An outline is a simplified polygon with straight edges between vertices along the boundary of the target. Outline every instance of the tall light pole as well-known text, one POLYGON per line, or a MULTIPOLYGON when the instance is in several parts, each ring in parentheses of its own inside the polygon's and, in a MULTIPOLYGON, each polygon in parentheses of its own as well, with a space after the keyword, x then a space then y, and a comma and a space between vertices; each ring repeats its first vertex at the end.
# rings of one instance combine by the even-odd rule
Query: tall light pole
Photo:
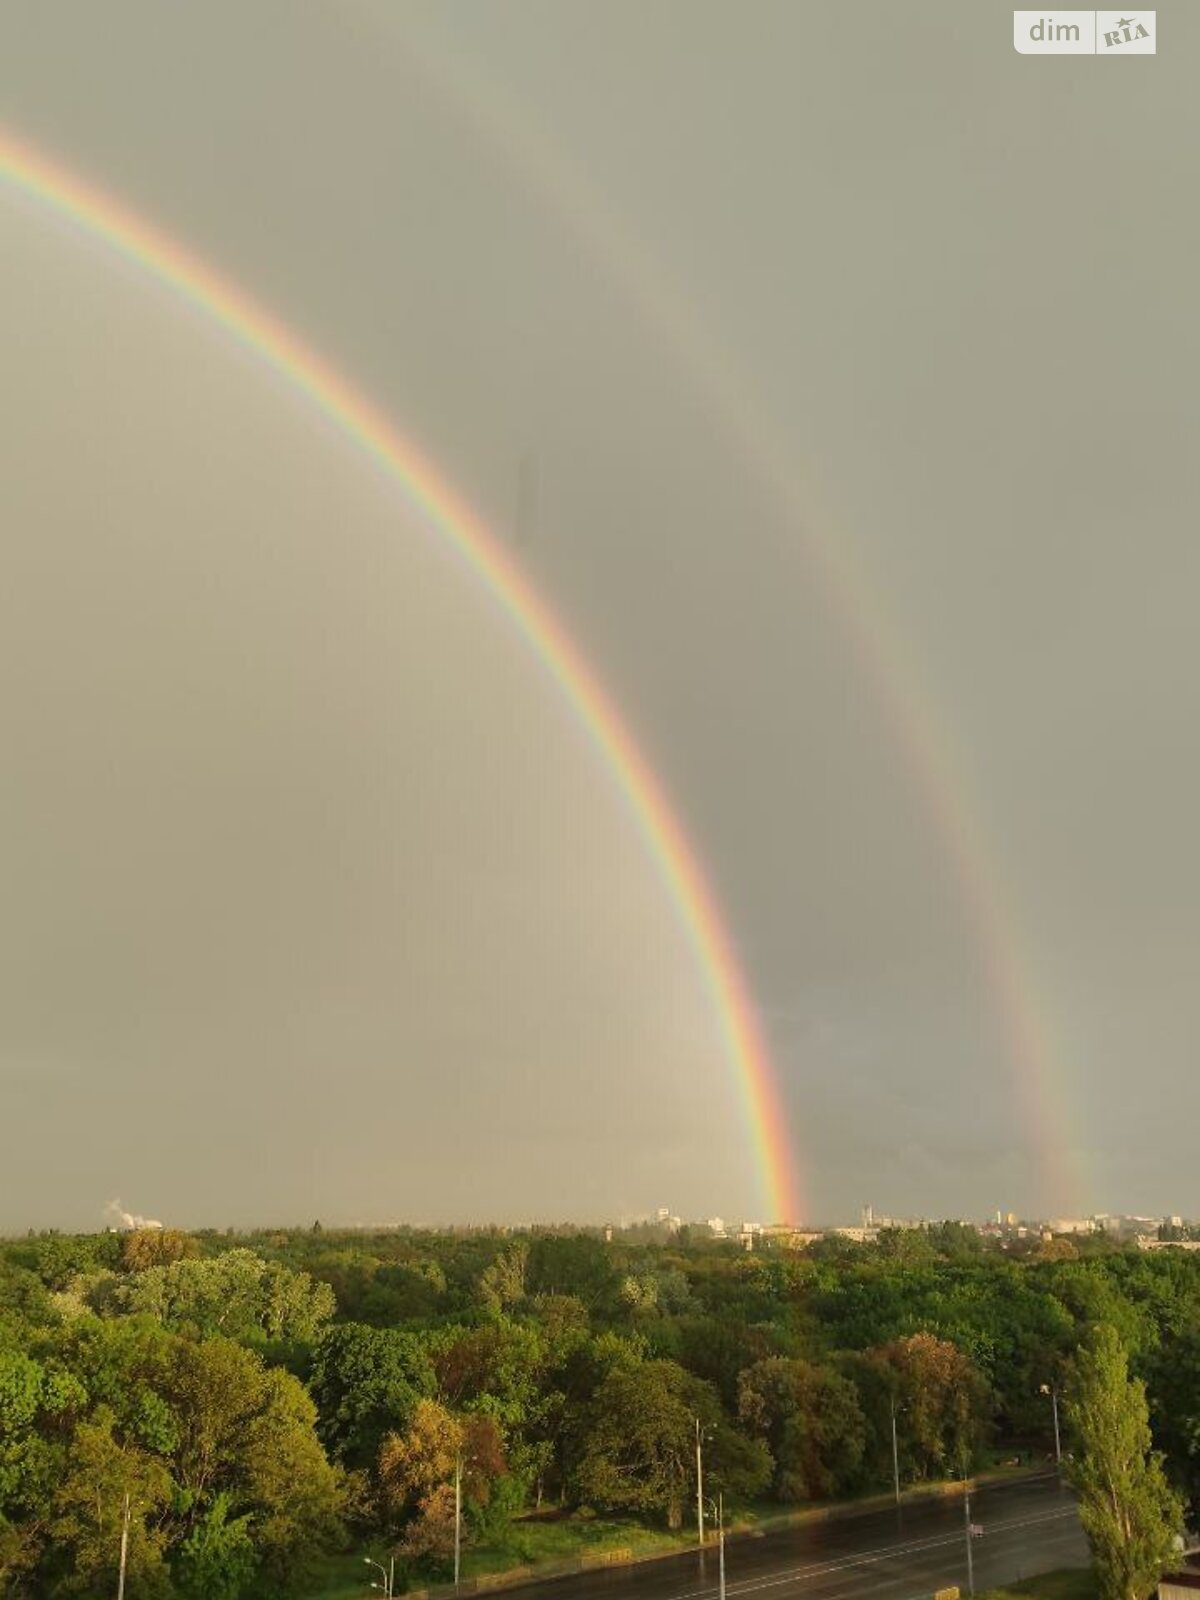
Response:
POLYGON ((704 1508, 703 1485, 702 1444, 702 1432, 700 1418, 695 1417, 695 1437, 697 1492, 697 1507, 698 1539, 699 1545, 703 1548, 704 1540, 704 1508))
POLYGON ((720 1492, 715 1500, 710 1499, 708 1503, 716 1523, 718 1533, 719 1561, 718 1571, 719 1577, 718 1600, 726 1600, 725 1561, 725 1544, 723 1514, 723 1492, 720 1492))
POLYGON ((972 1542, 973 1532, 970 1511, 970 1481, 967 1475, 967 1470, 964 1464, 964 1508, 968 1589, 968 1595, 973 1597, 975 1593, 973 1567, 973 1553, 972 1542))
POLYGON ((718 1493, 717 1514, 719 1545, 719 1600, 726 1600, 725 1565, 725 1544, 723 1518, 723 1493, 718 1493))
POLYGON ((891 1420, 891 1429, 895 1504, 898 1510, 901 1504, 901 1495, 898 1452, 897 1409, 894 1395, 889 1397, 891 1420))
POLYGON ((456 1453, 455 1464, 455 1525, 454 1548, 454 1586, 457 1591, 460 1581, 461 1551, 461 1501, 462 1455, 461 1449, 456 1453))
POLYGON ((465 1427, 460 1431, 456 1448, 454 1470, 454 1588, 458 1589, 461 1576, 463 1490, 463 1475, 465 1467, 478 1467, 480 1463, 477 1447, 465 1427))
POLYGON ((1043 1395, 1050 1395, 1052 1402, 1054 1429, 1056 1466, 1061 1471, 1062 1454, 1058 1406, 1058 1393, 1056 1384, 1042 1384, 1040 1390, 1043 1395))
POLYGON ((382 1581, 378 1584, 372 1582, 372 1588, 379 1588, 385 1597, 391 1597, 394 1589, 394 1555, 391 1561, 391 1570, 385 1569, 382 1564, 368 1557, 364 1557, 364 1563, 374 1568, 380 1572, 382 1581))
POLYGON ((123 1499, 118 1581, 117 1600, 124 1600, 129 1534, 131 1522, 131 1503, 129 1491, 125 1491, 123 1499))

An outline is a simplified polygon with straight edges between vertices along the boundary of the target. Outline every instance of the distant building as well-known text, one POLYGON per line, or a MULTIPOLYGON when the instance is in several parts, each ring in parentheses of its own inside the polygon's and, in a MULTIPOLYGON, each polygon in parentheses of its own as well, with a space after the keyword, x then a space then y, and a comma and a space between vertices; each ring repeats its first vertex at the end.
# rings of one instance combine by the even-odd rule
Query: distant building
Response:
POLYGON ((1053 1235, 1089 1235, 1096 1231, 1095 1224, 1091 1218, 1055 1218, 1046 1222, 1043 1232, 1053 1235))
POLYGON ((873 1207, 865 1207, 862 1214, 862 1226, 866 1231, 878 1233, 883 1230, 907 1230, 912 1231, 926 1229, 932 1225, 930 1217, 921 1217, 888 1215, 876 1213, 873 1207))
POLYGON ((773 1246, 797 1250, 806 1248, 810 1244, 825 1236, 821 1230, 803 1229, 787 1225, 774 1225, 763 1229, 763 1238, 769 1240, 773 1246))
POLYGON ((719 1217, 711 1217, 707 1219, 707 1225, 714 1238, 726 1238, 726 1226, 723 1218, 719 1217))

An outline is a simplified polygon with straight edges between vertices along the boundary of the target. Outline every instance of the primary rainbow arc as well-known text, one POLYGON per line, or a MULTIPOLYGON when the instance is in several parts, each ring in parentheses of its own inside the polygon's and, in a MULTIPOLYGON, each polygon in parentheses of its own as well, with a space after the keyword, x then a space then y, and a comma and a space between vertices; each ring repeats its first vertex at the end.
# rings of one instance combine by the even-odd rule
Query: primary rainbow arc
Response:
POLYGON ((0 176, 13 188, 67 218, 165 284, 274 369, 400 484, 410 500, 465 560, 556 681, 618 783, 676 905, 711 993, 724 1041, 738 1077, 765 1203, 776 1220, 801 1221, 803 1208, 797 1164, 776 1078, 734 947, 696 853, 660 782, 610 697, 566 630, 508 553, 416 447, 393 426, 384 413, 278 319, 192 253, 132 211, 24 143, 0 130, 0 176))

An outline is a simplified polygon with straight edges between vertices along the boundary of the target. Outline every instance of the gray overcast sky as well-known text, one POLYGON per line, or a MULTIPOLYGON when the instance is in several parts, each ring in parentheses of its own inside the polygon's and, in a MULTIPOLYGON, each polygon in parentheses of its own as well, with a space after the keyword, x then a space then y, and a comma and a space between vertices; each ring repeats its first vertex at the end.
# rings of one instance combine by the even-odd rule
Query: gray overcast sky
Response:
MULTIPOLYGON (((372 395, 504 537, 513 537, 520 460, 537 457, 537 525, 518 551, 629 716, 701 851, 758 1000, 792 1121, 811 1217, 1079 1206, 1200 1212, 1192 1170, 1200 930, 1195 269, 1200 11, 1159 9, 1159 55, 1125 62, 1016 56, 1010 10, 983 4, 439 3, 110 0, 105 6, 13 3, 0 12, 0 123, 114 193, 250 290, 372 395), (1037 1042, 1022 1058, 980 928, 1002 924, 1037 1042), (967 885, 947 840, 957 809, 974 839, 967 885), (1018 1083, 1043 1076, 1043 1110, 1022 1111, 1018 1083), (925 727, 942 774, 925 773, 911 727, 925 727), (823 575, 826 559, 849 576, 849 605, 823 575)), ((0 714, 6 776, 0 796, 0 1225, 97 1223, 107 1199, 177 1222, 613 1217, 668 1203, 687 1214, 760 1212, 755 1166, 713 1016, 686 940, 623 807, 538 666, 391 487, 277 380, 138 271, 1 187, 0 714)))

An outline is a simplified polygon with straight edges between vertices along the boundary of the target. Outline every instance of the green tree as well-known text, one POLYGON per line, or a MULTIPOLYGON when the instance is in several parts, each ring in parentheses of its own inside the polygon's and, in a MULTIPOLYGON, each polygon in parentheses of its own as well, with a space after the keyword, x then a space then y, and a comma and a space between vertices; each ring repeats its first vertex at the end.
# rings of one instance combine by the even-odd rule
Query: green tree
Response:
POLYGON ((526 1456, 525 1439, 537 1431, 548 1386, 543 1384, 547 1343, 538 1322, 517 1322, 497 1314, 485 1325, 466 1331, 456 1327, 442 1330, 430 1341, 431 1357, 437 1378, 437 1397, 452 1411, 483 1413, 493 1418, 500 1428, 512 1466, 530 1485, 536 1479, 539 1462, 526 1456))
POLYGON ((123 1272, 132 1273, 158 1266, 166 1266, 176 1261, 195 1258, 201 1253, 198 1240, 192 1235, 173 1229, 134 1230, 122 1235, 120 1247, 120 1267, 123 1272))
MULTIPOLYGON (((136 1501, 149 1507, 145 1547, 147 1573, 156 1560, 182 1558, 180 1547, 187 1544, 193 1561, 215 1562, 218 1548, 236 1553, 250 1536, 257 1564, 256 1593, 288 1577, 337 1534, 342 1491, 315 1433, 316 1411, 310 1395, 292 1374, 266 1365, 257 1353, 228 1338, 200 1340, 174 1335, 143 1319, 91 1320, 70 1326, 60 1346, 96 1409, 76 1430, 63 1452, 68 1465, 67 1482, 60 1491, 56 1544, 64 1544, 78 1574, 104 1570, 92 1548, 108 1548, 113 1503, 120 1504, 123 1483, 142 1479, 164 1491, 155 1498, 144 1485, 136 1501), (91 1491, 79 1468, 83 1460, 101 1487, 91 1491)), ((49 1436, 54 1417, 44 1401, 49 1436)))
POLYGON ((234 1516, 251 1515, 256 1553, 265 1572, 279 1580, 302 1568, 311 1556, 337 1534, 341 1499, 338 1478, 327 1460, 315 1432, 316 1409, 310 1396, 294 1376, 277 1368, 266 1368, 256 1354, 228 1340, 192 1341, 176 1339, 163 1378, 163 1390, 177 1420, 179 1439, 171 1459, 179 1501, 192 1509, 189 1519, 193 1528, 222 1496, 234 1516))
POLYGON ((562 1237, 540 1236, 531 1243, 526 1274, 526 1291, 533 1294, 562 1294, 576 1296, 593 1312, 609 1306, 613 1301, 617 1280, 608 1252, 599 1240, 581 1235, 562 1237))
POLYGON ((1182 1522, 1182 1507, 1166 1481, 1160 1456, 1152 1451, 1145 1384, 1129 1376, 1127 1352, 1114 1327, 1101 1325, 1095 1329, 1077 1359, 1066 1406, 1067 1416, 1078 1450, 1069 1472, 1079 1495, 1080 1518, 1091 1545, 1095 1572, 1103 1600, 1144 1600, 1154 1590, 1172 1551, 1174 1536, 1182 1522))
POLYGON ((161 1459, 115 1436, 113 1414, 102 1407, 91 1421, 78 1425, 67 1458, 66 1472, 53 1501, 50 1537, 55 1551, 70 1558, 71 1574, 65 1585, 67 1591, 111 1593, 115 1589, 125 1498, 129 1496, 130 1511, 127 1568, 131 1593, 153 1597, 170 1593, 170 1575, 166 1560, 167 1532, 163 1518, 172 1494, 171 1476, 161 1459))
POLYGON ((184 1594, 197 1600, 240 1600, 249 1590, 257 1565, 254 1545, 249 1529, 250 1515, 230 1518, 228 1496, 220 1493, 183 1542, 177 1566, 177 1577, 184 1594))
POLYGON ((211 1259, 178 1259, 166 1265, 153 1265, 132 1274, 117 1296, 119 1307, 130 1314, 148 1313, 169 1328, 242 1339, 308 1342, 314 1339, 336 1309, 335 1297, 328 1284, 315 1282, 305 1273, 297 1273, 276 1262, 266 1262, 249 1250, 235 1249, 211 1259))
POLYGON ((383 1436, 406 1427, 420 1398, 432 1396, 435 1384, 433 1369, 422 1342, 411 1332, 379 1329, 351 1323, 328 1330, 318 1343, 308 1384, 318 1409, 318 1433, 335 1459, 352 1468, 366 1468, 374 1465, 383 1436))
POLYGON ((110 1268, 116 1264, 118 1246, 115 1235, 67 1235, 51 1234, 40 1237, 34 1248, 36 1269, 44 1284, 53 1291, 65 1291, 76 1276, 94 1272, 100 1268, 110 1268))
POLYGON ((739 1417, 768 1446, 774 1459, 774 1490, 782 1501, 801 1501, 828 1497, 852 1487, 861 1465, 865 1440, 865 1423, 854 1384, 837 1373, 802 1360, 776 1357, 757 1362, 740 1376, 739 1417))
POLYGON ((596 1389, 585 1418, 574 1476, 578 1498, 597 1507, 663 1516, 671 1528, 681 1527, 685 1506, 695 1489, 696 1420, 706 1435, 706 1479, 713 1490, 720 1488, 733 1499, 757 1494, 770 1477, 770 1457, 762 1445, 745 1439, 727 1424, 713 1387, 691 1375, 671 1360, 656 1360, 615 1365, 596 1389))
POLYGON ((0 1351, 0 1516, 36 1504, 44 1475, 39 1466, 35 1425, 42 1402, 46 1374, 39 1363, 18 1351, 0 1351))
POLYGON ((440 1303, 447 1290, 445 1275, 438 1263, 430 1261, 415 1261, 378 1266, 362 1298, 360 1315, 356 1319, 382 1327, 392 1327, 407 1321, 428 1321, 438 1313, 440 1303))
POLYGON ((866 1353, 865 1359, 879 1372, 880 1386, 894 1399, 903 1417, 899 1443, 907 1465, 906 1478, 937 1478, 955 1475, 974 1460, 979 1448, 990 1405, 989 1390, 968 1356, 952 1342, 922 1331, 866 1353))
POLYGON ((162 1374, 169 1358, 174 1336, 152 1323, 138 1319, 81 1317, 58 1343, 58 1357, 80 1381, 92 1406, 104 1405, 112 1415, 118 1434, 159 1455, 169 1456, 179 1441, 175 1416, 162 1393, 162 1374))
POLYGON ((1200 1328, 1192 1328, 1168 1340, 1154 1359, 1149 1386, 1155 1437, 1164 1450, 1166 1465, 1172 1479, 1182 1490, 1193 1507, 1200 1505, 1200 1328))
POLYGON ((73 1417, 87 1400, 82 1388, 68 1372, 52 1371, 19 1351, 0 1349, 0 1592, 37 1563, 45 1540, 45 1513, 63 1477, 66 1438, 73 1417))
POLYGON ((292 1583, 306 1571, 319 1551, 330 1548, 342 1535, 343 1496, 340 1476, 331 1467, 315 1433, 315 1407, 301 1384, 290 1374, 274 1368, 266 1372, 262 1403, 251 1421, 242 1444, 240 1482, 235 1489, 235 1504, 253 1512, 252 1529, 262 1571, 278 1584, 292 1583))
POLYGON ((614 1370, 596 1389, 582 1454, 576 1473, 578 1492, 584 1501, 602 1508, 664 1515, 670 1528, 680 1528, 689 1484, 693 1474, 695 1414, 686 1397, 686 1373, 670 1361, 652 1361, 614 1370))
POLYGON ((529 1248, 525 1242, 517 1242, 498 1256, 485 1270, 480 1281, 480 1295, 486 1307, 495 1312, 511 1311, 524 1300, 526 1293, 526 1274, 528 1266, 529 1248))
POLYGON ((499 1429, 490 1417, 479 1415, 456 1416, 435 1401, 426 1399, 418 1403, 407 1431, 388 1435, 380 1447, 378 1474, 382 1500, 393 1523, 404 1527, 403 1549, 409 1557, 440 1565, 451 1552, 454 1532, 453 1481, 457 1465, 461 1470, 461 1494, 470 1525, 474 1525, 491 1500, 494 1485, 506 1469, 499 1429))
POLYGON ((0 1335, 4 1330, 3 1325, 10 1323, 20 1328, 54 1323, 57 1318, 50 1296, 36 1273, 16 1263, 6 1261, 0 1263, 0 1335))

